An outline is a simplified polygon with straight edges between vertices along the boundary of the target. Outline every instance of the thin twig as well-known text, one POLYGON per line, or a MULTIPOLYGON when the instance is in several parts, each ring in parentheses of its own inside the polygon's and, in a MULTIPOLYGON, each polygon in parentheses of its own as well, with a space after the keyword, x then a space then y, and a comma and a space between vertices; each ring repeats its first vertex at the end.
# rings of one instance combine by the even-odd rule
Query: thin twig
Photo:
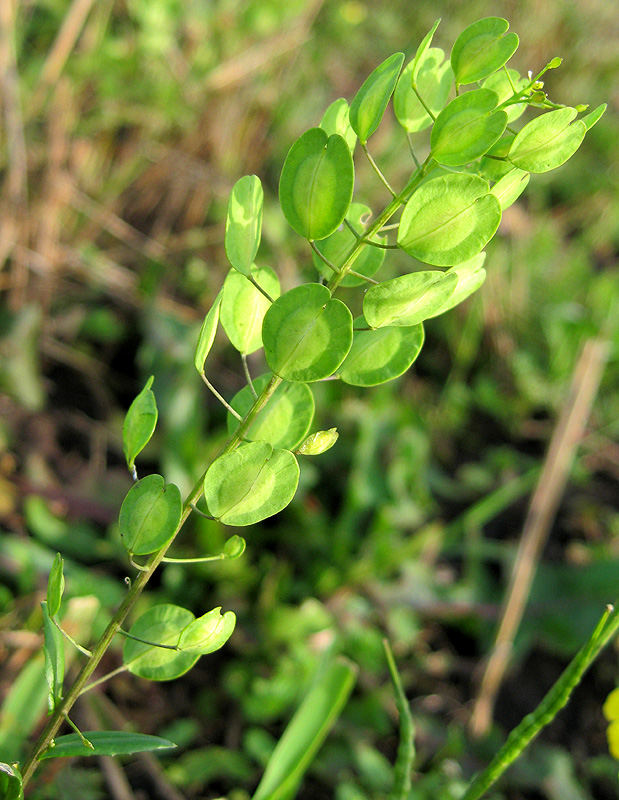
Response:
POLYGON ((243 417, 235 410, 215 388, 206 377, 204 373, 201 373, 201 377, 203 381, 209 389, 214 395, 224 406, 239 422, 243 422, 243 417))
POLYGON ((243 369, 247 383, 254 398, 257 398, 258 396, 251 377, 247 360, 247 354, 243 353, 241 355, 243 369))
POLYGON ((365 154, 376 173, 379 178, 384 185, 391 194, 393 198, 397 198, 397 194, 390 185, 387 179, 383 173, 380 169, 368 150, 367 145, 362 143, 362 148, 365 154))

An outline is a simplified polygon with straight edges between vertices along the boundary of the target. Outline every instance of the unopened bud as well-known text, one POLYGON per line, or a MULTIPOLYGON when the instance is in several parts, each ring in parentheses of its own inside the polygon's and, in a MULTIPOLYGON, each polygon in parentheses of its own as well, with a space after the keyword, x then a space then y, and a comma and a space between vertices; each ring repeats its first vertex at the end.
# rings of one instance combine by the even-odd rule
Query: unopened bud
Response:
POLYGON ((297 454, 304 455, 318 455, 324 453, 334 445, 339 435, 335 427, 325 431, 318 431, 307 437, 297 450, 297 454))
POLYGON ((232 560, 240 557, 246 549, 246 543, 244 539, 238 535, 234 535, 229 539, 228 539, 224 547, 223 553, 225 560, 232 560))

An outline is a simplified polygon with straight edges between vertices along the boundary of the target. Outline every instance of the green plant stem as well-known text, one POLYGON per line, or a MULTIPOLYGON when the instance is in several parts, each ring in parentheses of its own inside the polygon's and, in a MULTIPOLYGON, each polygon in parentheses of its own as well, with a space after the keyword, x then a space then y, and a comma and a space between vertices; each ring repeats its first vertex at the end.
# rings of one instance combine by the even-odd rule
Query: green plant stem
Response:
POLYGON ((362 143, 362 148, 371 165, 379 178, 384 185, 393 197, 395 198, 397 195, 390 185, 387 179, 367 149, 367 145, 362 143))
MULTIPOLYGON (((192 511, 192 506, 196 504, 202 496, 205 471, 191 491, 184 503, 181 518, 173 537, 161 550, 152 555, 144 569, 138 573, 131 585, 127 594, 99 640, 93 648, 91 658, 85 663, 65 696, 55 709, 33 747, 31 752, 22 769, 23 785, 27 784, 34 772, 41 755, 49 746, 65 718, 82 692, 124 621, 133 608, 151 577, 164 558, 165 554, 192 511)), ((220 455, 230 452, 240 444, 244 435, 281 382, 281 378, 273 375, 237 429, 225 445, 220 455)))
POLYGON ((83 654, 87 656, 87 657, 91 657, 92 655, 91 651, 85 648, 75 641, 61 626, 54 617, 50 617, 52 622, 58 629, 65 638, 77 649, 83 654))
POLYGON ((387 800, 406 800, 410 794, 412 765, 415 755, 414 736, 415 732, 414 723, 409 704, 405 694, 390 645, 387 639, 383 639, 383 643, 395 695, 395 702, 399 717, 399 742, 394 771, 393 786, 387 800))
POLYGON ((126 631, 121 628, 119 628, 117 633, 125 637, 153 647, 155 647, 177 651, 181 651, 179 647, 175 645, 170 645, 153 642, 140 637, 134 635, 126 631))
POLYGON ((243 369, 246 380, 254 399, 257 399, 258 396, 252 380, 248 364, 247 358, 247 354, 243 353, 242 352, 241 357, 243 369))
POLYGON ((590 639, 577 654, 535 710, 524 718, 520 724, 510 733, 505 743, 486 768, 472 782, 460 800, 478 800, 503 773, 508 766, 517 758, 531 741, 556 715, 567 703, 573 690, 604 647, 619 632, 619 606, 607 608, 590 639))
MULTIPOLYGON (((420 94, 415 83, 413 83, 412 88, 416 95, 419 101, 424 108, 426 112, 431 118, 433 122, 436 121, 436 115, 433 113, 420 94)), ((456 95, 460 94, 459 93, 459 87, 456 83, 456 95)))
POLYGON ((219 401, 237 420, 242 421, 243 418, 241 416, 225 399, 215 388, 206 377, 203 371, 200 375, 202 379, 205 384, 213 394, 219 401))

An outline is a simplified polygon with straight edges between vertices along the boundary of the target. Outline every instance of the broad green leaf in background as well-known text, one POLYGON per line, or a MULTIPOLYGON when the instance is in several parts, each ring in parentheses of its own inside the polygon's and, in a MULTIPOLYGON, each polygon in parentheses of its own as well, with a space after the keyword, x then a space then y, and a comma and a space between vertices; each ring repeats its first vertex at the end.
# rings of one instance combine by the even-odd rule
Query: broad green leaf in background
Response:
POLYGON ((50 690, 48 704, 50 712, 54 710, 62 698, 62 691, 64 679, 65 665, 64 639, 59 629, 53 622, 50 617, 46 601, 42 601, 41 605, 43 612, 45 667, 45 677, 50 690))
POLYGON ((581 120, 585 125, 587 130, 590 130, 599 120, 603 115, 607 108, 607 104, 605 103, 600 105, 595 109, 588 114, 581 118, 581 120))
POLYGON ((467 260, 481 251, 497 230, 501 217, 500 203, 496 197, 490 193, 488 183, 478 176, 456 173, 434 178, 421 185, 405 206, 398 230, 398 243, 406 252, 423 262, 439 266, 452 266, 467 260))
MULTIPOLYGON (((307 435, 314 415, 315 405, 312 391, 306 384, 283 381, 277 388, 271 397, 268 404, 260 411, 245 437, 251 441, 266 441, 275 448, 294 450, 307 435)), ((247 385, 231 399, 231 405, 243 418, 255 403, 255 397, 247 385)), ((257 377, 253 382, 255 391, 259 394, 272 377, 271 372, 257 377)), ((228 431, 232 435, 240 423, 230 412, 227 418, 228 431)))
MULTIPOLYGON (((346 256, 356 241, 356 237, 347 226, 343 226, 325 239, 316 243, 319 250, 330 262, 337 266, 342 264, 346 256)), ((359 254, 353 264, 354 271, 367 277, 371 277, 379 270, 383 263, 386 251, 381 248, 367 245, 359 254)), ((369 207, 360 203, 351 203, 346 218, 360 236, 363 235, 372 213, 369 207)), ((333 274, 332 270, 313 252, 313 261, 317 269, 323 276, 330 278, 333 274)), ((356 286, 364 284, 364 280, 353 275, 346 275, 342 280, 340 285, 348 287, 356 286)), ((377 236, 372 240, 383 244, 386 238, 377 236)))
POLYGON ((232 266, 242 274, 249 275, 260 244, 262 224, 263 204, 263 191, 261 183, 258 177, 254 175, 247 175, 239 179, 234 186, 230 195, 226 222, 225 241, 226 254, 232 266))
MULTIPOLYGON (((220 313, 221 323, 232 345, 241 353, 247 355, 259 349, 262 345, 262 324, 264 316, 270 305, 268 300, 246 277, 235 270, 230 270, 224 282, 220 313)), ((259 285, 273 298, 279 297, 280 292, 279 278, 270 267, 254 267, 250 274, 259 285)))
POLYGON ((458 96, 453 100, 440 112, 432 129, 431 136, 432 155, 437 162, 449 166, 461 166, 482 156, 501 138, 507 123, 507 115, 505 111, 495 111, 499 98, 496 92, 487 89, 477 89, 458 96))
POLYGON ((129 491, 122 504, 119 517, 119 524, 122 543, 130 554, 143 555, 155 552, 168 543, 173 536, 180 521, 182 510, 182 503, 180 491, 176 485, 170 483, 166 485, 162 476, 153 474, 138 481, 129 491))
POLYGON ((530 174, 517 168, 514 168, 500 179, 491 189, 491 193, 496 196, 499 201, 502 212, 514 203, 524 190, 529 182, 530 174))
POLYGON ((486 256, 485 252, 477 255, 465 262, 451 268, 447 274, 451 274, 456 276, 457 282, 455 290, 437 310, 432 314, 428 318, 437 316, 446 312, 462 302, 469 296, 475 292, 484 283, 486 276, 486 271, 483 267, 486 256))
POLYGON ((287 156, 282 170, 279 187, 279 199, 285 218, 294 230, 308 240, 324 239, 336 230, 344 219, 352 198, 354 183, 354 168, 351 152, 347 143, 339 134, 328 135, 321 127, 307 130, 292 146, 287 156))
POLYGON ((339 98, 330 104, 326 110, 319 125, 330 136, 334 134, 338 134, 343 137, 352 153, 354 153, 357 140, 357 136, 350 124, 349 113, 349 106, 347 100, 343 98, 339 98))
MULTIPOLYGON (((453 273, 434 270, 416 272, 391 279, 370 288, 364 297, 363 306, 364 317, 371 328, 380 328, 386 326, 408 327, 416 325, 426 319, 435 315, 453 293, 457 284, 457 278, 453 273)), ((392 345, 397 342, 394 338, 392 345)))
MULTIPOLYGON (((451 89, 453 77, 450 62, 444 60, 444 52, 439 48, 428 48, 418 66, 416 87, 425 104, 436 117, 444 106, 451 89)), ((416 61, 411 61, 402 72, 395 90, 393 102, 395 115, 402 126, 410 133, 419 132, 432 124, 433 120, 424 107, 412 87, 412 76, 416 65, 416 61)))
MULTIPOLYGON (((148 680, 161 681, 172 680, 186 673, 199 660, 200 654, 159 647, 127 638, 123 647, 123 661, 131 673, 148 680)), ((130 627, 129 633, 154 644, 162 644, 172 647, 177 647, 180 634, 195 618, 191 611, 172 604, 156 605, 147 611, 130 627)))
POLYGON ((235 526, 251 525, 276 514, 288 505, 294 496, 299 481, 299 466, 293 454, 287 450, 274 448, 266 442, 252 442, 240 446, 234 451, 217 458, 208 469, 204 481, 204 494, 210 513, 224 524, 235 526))
POLYGON ((326 286, 315 283, 308 283, 288 291, 272 304, 265 316, 263 326, 263 342, 267 362, 275 374, 289 381, 308 382, 317 381, 332 375, 344 359, 352 343, 352 316, 349 310, 341 301, 332 298, 326 286))
POLYGON ((0 761, 0 797, 4 800, 23 800, 23 796, 22 775, 16 767, 0 761))
POLYGON ((300 455, 319 455, 332 448, 339 436, 336 427, 323 431, 317 431, 306 438, 296 451, 300 455))
POLYGON ((497 17, 487 17, 468 26, 458 37, 453 46, 451 54, 451 63, 457 85, 473 83, 482 80, 501 68, 512 56, 518 47, 519 41, 518 36, 514 33, 507 33, 509 26, 508 20, 497 17))
POLYGON ((76 733, 55 737, 54 746, 49 748, 41 755, 42 759, 61 757, 108 756, 129 755, 135 753, 175 748, 176 746, 173 742, 156 736, 125 731, 90 731, 82 734, 86 739, 92 743, 94 749, 87 747, 76 733))
POLYGON ((63 559, 60 553, 57 553, 52 564, 48 580, 47 591, 47 609, 50 617, 54 617, 59 611, 64 590, 65 584, 63 569, 63 559))
POLYGON ((133 471, 135 459, 150 440, 156 427, 158 413, 154 394, 151 389, 154 379, 152 375, 148 380, 144 388, 136 397, 131 404, 125 417, 123 428, 123 448, 128 467, 133 471))
POLYGON ((218 294, 204 319, 200 332, 194 360, 195 367, 199 374, 203 374, 205 362, 214 341, 220 314, 220 308, 223 291, 223 288, 218 294))
POLYGON ((329 665, 323 674, 319 676, 295 713, 271 755, 262 779, 251 800, 290 800, 295 794, 305 772, 311 763, 327 735, 337 720, 353 688, 356 679, 357 667, 352 663, 340 658, 329 665))
POLYGON ((221 648, 230 637, 234 630, 236 620, 235 613, 228 611, 221 615, 221 606, 190 622, 182 631, 178 643, 179 648, 184 652, 196 653, 203 655, 213 652, 221 648))
POLYGON ((384 61, 370 74, 356 94, 350 106, 350 124, 359 138, 360 142, 364 145, 380 124, 396 85, 405 57, 403 53, 395 53, 384 61))
POLYGON ((373 386, 386 382, 402 375, 411 365, 418 356, 424 341, 424 327, 420 323, 410 327, 382 327, 376 330, 355 330, 352 348, 338 372, 339 376, 343 382, 357 386, 373 386))
POLYGON ((410 78, 412 83, 417 83, 421 69, 431 45, 434 35, 441 20, 439 17, 435 22, 418 47, 415 55, 411 63, 412 65, 411 74, 410 78))
POLYGON ((581 120, 574 120, 578 112, 573 108, 567 107, 548 112, 530 121, 515 136, 508 157, 513 165, 523 170, 534 173, 542 173, 552 170, 566 162, 578 150, 587 130, 587 125, 581 120))
MULTIPOLYGON (((482 88, 496 92, 499 98, 498 105, 512 98, 515 90, 520 91, 527 85, 527 80, 521 77, 516 70, 506 68, 496 72, 488 77, 482 84, 482 88)), ((508 123, 513 121, 521 116, 527 108, 527 104, 524 102, 505 107, 507 115, 508 123)))

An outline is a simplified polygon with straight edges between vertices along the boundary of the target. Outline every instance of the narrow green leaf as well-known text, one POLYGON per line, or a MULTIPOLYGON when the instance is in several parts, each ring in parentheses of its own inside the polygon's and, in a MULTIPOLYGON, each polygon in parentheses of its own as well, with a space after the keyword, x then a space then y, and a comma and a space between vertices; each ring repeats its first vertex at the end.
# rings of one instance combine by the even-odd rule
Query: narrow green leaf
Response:
POLYGON ((0 797, 4 800, 23 800, 23 786, 21 773, 16 767, 0 761, 0 797))
POLYGON ((129 633, 154 644, 148 644, 129 638, 125 640, 123 648, 123 660, 129 671, 138 676, 149 680, 160 681, 172 680, 186 673, 199 660, 200 654, 153 646, 158 644, 177 648, 181 631, 189 625, 195 618, 192 612, 179 606, 168 604, 154 606, 147 611, 130 627, 129 633))
MULTIPOLYGON (((311 389, 305 383, 292 383, 283 380, 271 397, 268 404, 259 412, 245 437, 251 441, 266 441, 275 448, 294 450, 307 435, 314 415, 315 405, 311 389)), ((255 399, 250 387, 246 386, 232 398, 231 405, 243 418, 254 404, 255 399)), ((271 372, 257 377, 253 382, 255 391, 259 394, 272 378, 271 372)), ((240 422, 229 412, 227 419, 228 431, 233 434, 240 422)))
POLYGON ((57 553, 52 564, 48 581, 47 590, 47 608, 50 617, 54 617, 59 611, 64 590, 65 584, 63 569, 64 562, 60 553, 57 553))
POLYGON ((466 261, 481 251, 497 230, 501 217, 501 211, 498 199, 490 193, 488 183, 478 176, 456 173, 434 178, 421 185, 406 204, 398 229, 398 243, 406 252, 423 262, 439 266, 451 266, 466 261))
POLYGON ((212 306, 206 315, 201 328, 194 360, 195 367, 199 374, 203 374, 205 362, 214 341, 220 314, 220 307, 223 291, 224 290, 220 290, 212 306))
POLYGON ((320 455, 333 447, 339 436, 337 429, 334 427, 325 431, 317 431, 306 438, 296 451, 300 455, 320 455))
MULTIPOLYGON (((269 301, 246 277, 235 270, 230 270, 224 284, 220 315, 222 325, 233 346, 240 352, 246 355, 254 352, 262 346, 262 324, 264 316, 270 305, 269 301)), ((276 273, 269 267, 253 267, 250 274, 259 285, 273 298, 280 296, 280 285, 276 273)))
POLYGON ((263 326, 263 341, 266 359, 273 372, 286 380, 298 382, 310 382, 320 380, 333 374, 345 358, 352 343, 352 314, 341 301, 332 298, 326 286, 314 282, 291 289, 275 301, 265 315, 263 326))
POLYGON ((312 128, 304 133, 292 146, 287 156, 282 170, 279 187, 280 204, 286 220, 297 233, 309 240, 324 239, 336 230, 344 219, 352 198, 354 183, 354 168, 351 152, 345 140, 338 134, 329 135, 321 128, 312 128))
POLYGON ((45 667, 45 675, 50 691, 48 702, 49 711, 53 712, 58 704, 62 699, 62 692, 64 679, 65 661, 64 642, 62 634, 50 617, 46 601, 42 601, 41 605, 43 612, 45 667))
POLYGON ((356 679, 357 667, 350 662, 343 659, 338 659, 330 664, 307 694, 288 725, 271 756, 262 779, 251 800, 285 800, 292 797, 303 776, 341 712, 353 688, 356 679))
POLYGON ((382 327, 376 330, 366 331, 355 331, 352 348, 338 372, 340 379, 347 384, 358 386, 375 386, 398 377, 408 370, 417 357, 422 347, 424 339, 424 329, 420 323, 410 327, 382 327))
POLYGON ((549 171, 565 163, 578 150, 587 130, 586 124, 581 120, 575 120, 578 112, 573 108, 567 107, 548 112, 530 121, 517 133, 507 157, 513 165, 528 172, 541 173, 549 171))
POLYGON ((361 143, 365 144, 378 127, 383 117, 392 94, 395 88, 405 57, 403 53, 395 53, 379 65, 367 78, 357 93, 350 106, 350 123, 361 143))
POLYGON ((260 244, 262 223, 263 205, 263 190, 259 178, 255 175, 248 175, 239 179, 234 186, 230 196, 226 221, 225 242, 226 255, 232 266, 242 274, 249 275, 260 244))
POLYGON ((77 734, 69 734, 55 738, 53 746, 49 748, 41 755, 42 759, 62 757, 109 756, 128 755, 141 752, 151 752, 177 747, 174 743, 161 737, 125 731, 92 731, 83 733, 84 737, 94 745, 94 750, 85 746, 77 734))
MULTIPOLYGON (((444 107, 452 87, 453 77, 450 62, 444 60, 444 52, 439 48, 428 48, 418 66, 416 84, 417 91, 435 118, 444 107)), ((433 121, 412 86, 412 78, 415 67, 415 61, 411 61, 401 73, 394 95, 394 112, 401 125, 410 133, 418 132, 430 126, 433 121)))
MULTIPOLYGON (((408 327, 417 325, 437 312, 454 292, 458 278, 453 274, 435 270, 430 271, 421 271, 397 277, 370 288, 364 297, 363 306, 364 317, 371 328, 380 328, 386 326, 408 327)), ((372 340, 365 336, 362 341, 367 345, 372 340)), ((391 347, 396 345, 396 339, 391 339, 391 347)))
POLYGON ((518 47, 519 41, 518 36, 514 33, 507 33, 509 26, 508 20, 497 17, 487 17, 468 26, 457 38, 452 49, 451 58, 452 67, 457 84, 468 84, 482 80, 498 70, 512 57, 518 47))
POLYGON ((603 115, 607 108, 607 104, 605 103, 599 106, 588 114, 581 118, 581 121, 585 124, 587 131, 591 129, 599 120, 603 115))
POLYGON ((276 514, 290 503, 295 494, 299 478, 299 466, 293 454, 287 450, 274 448, 266 442, 252 442, 240 446, 234 451, 217 458, 207 470, 204 482, 204 494, 210 513, 224 524, 235 526, 251 525, 276 514))
POLYGON ((349 111, 349 106, 347 100, 343 98, 339 98, 329 105, 324 114, 320 123, 320 127, 330 136, 334 134, 338 134, 343 137, 352 153, 354 153, 357 140, 357 136, 350 124, 349 111))
POLYGON ((230 637, 234 630, 236 619, 235 614, 230 611, 221 614, 221 606, 190 622, 182 631, 178 643, 179 648, 184 652, 197 653, 201 655, 213 652, 221 648, 230 637))
POLYGON ((505 111, 496 111, 498 96, 496 92, 486 89, 479 89, 468 92, 455 98, 440 112, 432 129, 431 138, 432 155, 437 162, 449 166, 462 166, 482 156, 500 139, 507 125, 507 115, 505 111))
POLYGON ((129 469, 133 472, 135 459, 150 440, 156 427, 158 413, 154 393, 150 390, 154 379, 152 375, 148 380, 144 388, 136 397, 127 411, 123 427, 123 447, 125 456, 129 469))
POLYGON ((499 201, 502 212, 516 201, 529 183, 530 174, 517 168, 514 168, 500 179, 491 189, 491 193, 496 196, 499 201))
POLYGON ((174 535, 180 521, 182 510, 181 492, 175 484, 165 484, 163 476, 152 474, 135 483, 126 496, 121 507, 119 518, 120 533, 123 544, 129 553, 139 555, 152 553, 162 548, 174 535))
POLYGON ((420 44, 412 61, 411 76, 410 76, 412 84, 413 83, 417 82, 424 62, 431 45, 434 35, 442 18, 438 18, 433 25, 431 29, 426 35, 420 44))

